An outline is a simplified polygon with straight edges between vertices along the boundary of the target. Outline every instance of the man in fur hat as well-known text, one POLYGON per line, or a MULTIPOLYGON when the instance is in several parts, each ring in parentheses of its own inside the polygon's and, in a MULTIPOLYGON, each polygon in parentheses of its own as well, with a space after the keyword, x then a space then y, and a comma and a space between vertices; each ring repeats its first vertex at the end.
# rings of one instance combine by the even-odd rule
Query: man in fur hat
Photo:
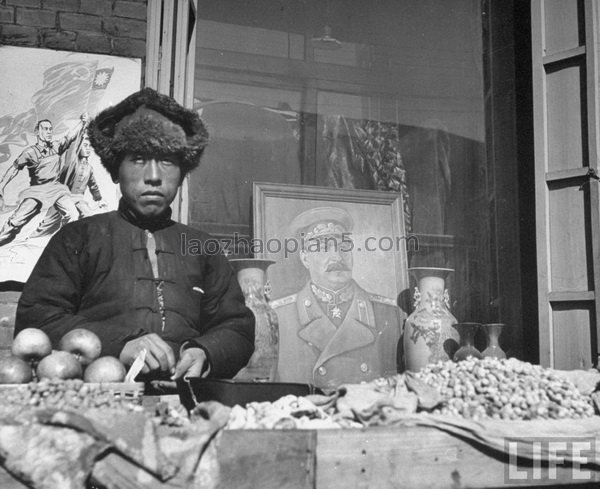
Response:
POLYGON ((300 260, 309 273, 310 279, 298 293, 272 301, 271 305, 278 315, 280 342, 277 376, 279 380, 286 382, 307 382, 323 388, 335 388, 343 383, 357 383, 397 373, 397 352, 400 335, 400 319, 398 307, 393 299, 370 293, 362 288, 353 278, 353 257, 350 238, 353 224, 352 218, 344 209, 335 207, 316 207, 300 214, 290 224, 291 232, 301 243, 300 260))
POLYGON ((208 138, 206 129, 198 114, 182 107, 171 98, 146 88, 101 113, 90 123, 88 131, 93 147, 115 182, 119 184, 122 195, 118 210, 81 219, 62 228, 49 242, 24 288, 17 310, 15 334, 27 327, 39 327, 49 335, 55 347, 65 333, 75 328, 84 328, 95 332, 102 341, 102 354, 115 356, 128 366, 144 349, 146 353, 143 372, 151 378, 173 378, 201 376, 232 377, 247 363, 254 349, 254 316, 246 306, 236 277, 223 254, 197 253, 181 253, 181 240, 191 238, 202 244, 211 237, 207 234, 171 220, 170 206, 186 174, 198 165, 208 138))

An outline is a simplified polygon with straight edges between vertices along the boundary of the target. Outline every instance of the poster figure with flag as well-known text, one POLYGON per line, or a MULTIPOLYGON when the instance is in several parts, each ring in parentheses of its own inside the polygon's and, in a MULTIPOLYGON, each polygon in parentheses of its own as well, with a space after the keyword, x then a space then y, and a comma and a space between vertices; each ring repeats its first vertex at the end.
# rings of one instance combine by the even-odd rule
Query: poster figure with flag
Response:
POLYGON ((0 96, 0 282, 6 280, 25 281, 43 249, 54 232, 68 222, 96 213, 116 209, 119 197, 117 187, 104 169, 86 141, 82 113, 90 118, 105 108, 139 89, 141 77, 141 59, 8 46, 0 46, 0 64, 14 68, 2 75, 0 96))
POLYGON ((0 246, 13 241, 22 228, 32 220, 45 207, 50 207, 54 209, 65 219, 69 221, 77 219, 78 215, 70 190, 64 183, 59 182, 61 157, 78 136, 84 131, 87 123, 87 114, 81 114, 80 119, 80 124, 71 132, 58 141, 53 140, 53 126, 50 120, 44 119, 37 122, 35 128, 37 141, 22 152, 0 180, 0 211, 4 206, 3 192, 6 187, 19 171, 27 169, 30 177, 30 186, 24 189, 19 196, 19 202, 16 208, 0 228, 0 246))
MULTIPOLYGON (((79 133, 74 142, 62 156, 63 159, 59 175, 59 182, 67 186, 70 192, 69 199, 74 204, 79 217, 86 217, 94 214, 96 209, 103 209, 108 206, 102 198, 101 192, 96 182, 93 169, 89 161, 90 156, 93 150, 86 131, 84 130, 79 133), (90 205, 89 200, 85 198, 85 193, 88 189, 95 203, 95 208, 90 205)), ((42 236, 54 233, 63 225, 71 220, 70 216, 62 214, 58 208, 55 206, 50 208, 43 219, 29 238, 42 236)))

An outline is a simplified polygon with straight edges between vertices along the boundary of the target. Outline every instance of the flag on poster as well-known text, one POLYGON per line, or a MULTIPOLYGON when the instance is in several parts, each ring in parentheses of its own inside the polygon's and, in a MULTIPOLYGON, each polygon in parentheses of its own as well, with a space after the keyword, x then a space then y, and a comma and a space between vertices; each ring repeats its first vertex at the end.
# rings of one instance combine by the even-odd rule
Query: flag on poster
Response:
POLYGON ((86 110, 90 117, 94 117, 102 105, 100 102, 103 97, 108 86, 113 76, 114 71, 114 67, 107 67, 105 68, 98 68, 95 72, 91 91, 89 96, 86 110))
POLYGON ((6 116, 0 117, 0 164, 9 159, 11 154, 9 145, 26 146, 28 143, 28 135, 32 133, 36 122, 35 111, 33 108, 26 112, 23 112, 14 117, 12 116, 6 116))
POLYGON ((47 118, 53 122, 55 134, 59 134, 70 128, 68 120, 78 120, 81 114, 87 111, 87 105, 98 62, 65 62, 53 66, 44 71, 43 76, 42 87, 31 96, 32 108, 15 116, 5 116, 0 119, 0 163, 6 160, 10 154, 9 144, 24 146, 28 145, 28 135, 32 134, 36 121, 47 118))
POLYGON ((35 92, 31 99, 33 108, 16 116, 5 116, 0 118, 0 164, 10 156, 10 144, 24 146, 28 144, 27 136, 31 134, 36 121, 43 119, 49 119, 53 122, 55 134, 59 134, 68 129, 70 120, 78 120, 81 114, 85 112, 94 112, 99 101, 103 96, 103 92, 108 86, 114 73, 114 67, 97 68, 98 62, 64 62, 51 67, 44 71, 42 88, 35 92))
POLYGON ((114 72, 114 67, 110 68, 105 68, 97 69, 95 73, 92 89, 95 90, 106 89, 109 83, 114 72))
POLYGON ((56 65, 46 70, 43 75, 43 87, 32 95, 32 100, 38 120, 48 118, 53 122, 55 133, 59 134, 69 127, 67 121, 79 119, 80 115, 87 110, 88 101, 98 62, 65 62, 56 65))

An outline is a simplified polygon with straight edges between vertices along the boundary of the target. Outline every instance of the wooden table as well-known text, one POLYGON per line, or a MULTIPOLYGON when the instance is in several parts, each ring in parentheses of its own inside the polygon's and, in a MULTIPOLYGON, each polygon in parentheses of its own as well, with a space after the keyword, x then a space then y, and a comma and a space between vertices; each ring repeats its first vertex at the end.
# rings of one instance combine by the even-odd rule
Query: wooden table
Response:
MULTIPOLYGON (((218 448, 218 456, 221 478, 216 488, 295 488, 318 489, 349 488, 442 488, 476 487, 480 488, 549 486, 574 484, 572 468, 557 467, 556 478, 549 478, 549 471, 542 471, 542 478, 534 480, 532 471, 522 465, 515 467, 518 475, 530 475, 522 480, 509 479, 508 458, 439 430, 425 427, 403 427, 399 428, 373 428, 357 430, 285 431, 282 432, 262 431, 249 432, 223 431, 218 448)), ((596 467, 588 471, 591 480, 576 481, 580 484, 600 481, 600 468, 596 467)))
MULTIPOLYGON (((521 463, 512 465, 506 455, 435 428, 419 426, 403 426, 390 428, 382 427, 364 429, 324 430, 238 430, 221 431, 214 446, 215 458, 205 457, 202 468, 211 488, 220 489, 272 489, 402 488, 461 488, 528 487, 551 486, 597 487, 600 482, 600 466, 583 466, 578 474, 586 474, 587 479, 573 480, 573 468, 558 464, 555 477, 548 469, 541 471, 540 477, 533 477, 533 472, 521 463), (510 478, 509 470, 511 465, 516 471, 523 479, 510 478)), ((176 478, 164 483, 115 453, 106 456, 96 463, 91 477, 110 489, 187 489, 189 483, 176 478)), ((27 487, 0 468, 0 489, 22 489, 27 487)))
MULTIPOLYGON (((557 466, 556 477, 543 470, 541 478, 509 479, 507 458, 484 447, 475 445, 440 430, 424 427, 381 428, 337 430, 284 430, 223 431, 219 437, 217 448, 217 466, 206 467, 215 489, 271 489, 406 488, 461 488, 528 487, 551 486, 597 487, 600 477, 600 467, 582 467, 590 476, 588 480, 574 481, 571 467, 557 466)), ((110 480, 121 489, 158 488, 179 489, 187 486, 176 480, 162 485, 156 480, 147 483, 124 488, 122 475, 109 460, 96 465, 94 474, 104 481, 110 480)), ((532 474, 531 470, 520 464, 516 469, 519 474, 532 474)))

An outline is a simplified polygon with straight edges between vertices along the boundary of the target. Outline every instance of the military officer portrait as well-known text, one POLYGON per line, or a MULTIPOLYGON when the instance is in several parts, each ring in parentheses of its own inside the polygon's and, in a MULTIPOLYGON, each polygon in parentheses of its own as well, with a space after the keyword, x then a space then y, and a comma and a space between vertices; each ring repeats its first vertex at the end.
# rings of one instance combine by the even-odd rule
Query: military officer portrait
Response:
POLYGON ((272 301, 271 305, 278 315, 280 340, 277 381, 310 383, 322 388, 335 388, 341 384, 367 381, 397 372, 398 347, 401 330, 401 317, 395 299, 375 294, 364 289, 353 279, 353 256, 351 240, 353 219, 345 209, 334 207, 316 207, 302 213, 293 219, 289 230, 300 242, 299 260, 308 271, 309 279, 297 293, 272 301))

